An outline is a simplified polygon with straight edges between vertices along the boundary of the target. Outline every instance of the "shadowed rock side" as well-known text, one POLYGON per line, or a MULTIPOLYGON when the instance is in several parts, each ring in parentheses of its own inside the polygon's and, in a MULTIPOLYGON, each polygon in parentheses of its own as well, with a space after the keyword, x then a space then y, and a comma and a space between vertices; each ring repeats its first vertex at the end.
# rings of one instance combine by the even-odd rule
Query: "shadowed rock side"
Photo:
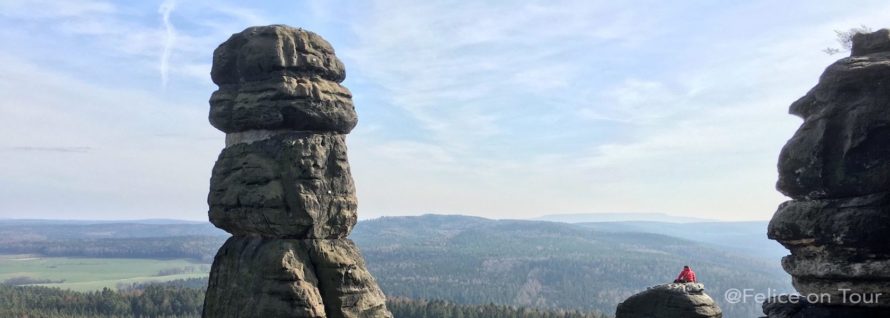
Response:
POLYGON ((385 305, 385 297, 374 279, 366 268, 364 261, 357 247, 351 240, 345 239, 337 240, 306 240, 304 243, 315 266, 320 290, 325 302, 325 307, 329 317, 390 317, 385 305))
POLYGON ((704 284, 696 283, 688 283, 684 284, 664 284, 651 287, 644 291, 630 297, 618 305, 615 318, 722 318, 722 312, 711 297, 704 293, 704 284))
POLYGON ((205 301, 204 317, 325 317, 325 310, 315 270, 307 251, 300 240, 271 240, 259 238, 239 237, 231 237, 218 252, 214 261, 205 301))
POLYGON ((782 295, 771 299, 763 303, 763 311, 768 318, 883 318, 890 317, 890 308, 845 306, 828 306, 810 303, 804 298, 792 295, 782 295))
POLYGON ((349 239, 323 240, 268 239, 256 237, 231 237, 216 255, 206 297, 209 307, 205 306, 204 317, 389 317, 385 305, 385 297, 366 268, 363 259, 354 243, 349 239))
POLYGON ((890 171, 890 31, 885 29, 869 34, 859 34, 853 37, 852 55, 837 61, 826 69, 817 85, 790 107, 790 113, 802 117, 805 121, 781 151, 778 167, 779 173, 778 190, 793 199, 780 205, 769 225, 768 236, 789 249, 791 254, 782 259, 783 268, 792 275, 795 288, 803 295, 828 295, 815 304, 797 305, 783 304, 776 300, 763 306, 769 317, 847 317, 847 315, 820 316, 819 312, 870 312, 865 307, 884 307, 872 310, 883 312, 890 306, 890 234, 890 171))
POLYGON ((314 33, 281 25, 252 27, 232 36, 215 50, 212 79, 220 87, 211 97, 210 121, 217 128, 227 133, 226 144, 213 169, 208 199, 210 222, 233 235, 217 253, 210 275, 203 316, 207 318, 227 317, 298 317, 360 318, 392 317, 385 306, 385 297, 366 267, 362 256, 352 241, 346 239, 357 220, 355 190, 348 163, 345 136, 357 122, 349 91, 339 84, 345 77, 344 65, 337 59, 330 44, 314 33))

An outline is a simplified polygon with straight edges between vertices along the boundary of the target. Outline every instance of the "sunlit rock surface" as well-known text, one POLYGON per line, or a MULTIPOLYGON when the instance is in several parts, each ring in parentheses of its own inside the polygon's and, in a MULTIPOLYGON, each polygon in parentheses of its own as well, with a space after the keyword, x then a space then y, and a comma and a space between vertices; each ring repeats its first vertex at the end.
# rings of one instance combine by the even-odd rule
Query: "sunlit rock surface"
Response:
POLYGON ((357 203, 347 155, 345 136, 356 125, 357 120, 349 91, 339 84, 345 77, 344 67, 328 42, 312 32, 281 25, 252 27, 232 36, 215 50, 212 78, 219 88, 210 99, 210 123, 227 134, 226 145, 213 168, 208 199, 210 222, 233 235, 217 253, 211 272, 203 317, 360 317, 364 318, 391 317, 385 305, 385 296, 368 270, 358 249, 347 237, 357 220, 357 203))
POLYGON ((664 284, 651 287, 644 291, 630 297, 618 305, 615 318, 722 318, 722 311, 712 298, 704 292, 704 285, 699 283, 687 283, 683 284, 664 284))

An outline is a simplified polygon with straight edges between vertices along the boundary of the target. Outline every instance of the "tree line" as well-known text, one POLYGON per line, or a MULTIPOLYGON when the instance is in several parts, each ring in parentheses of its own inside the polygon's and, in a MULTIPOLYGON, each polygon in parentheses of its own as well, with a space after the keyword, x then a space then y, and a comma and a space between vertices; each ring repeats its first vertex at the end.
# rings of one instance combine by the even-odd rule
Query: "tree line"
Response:
MULTIPOLYGON (((192 287, 204 283, 203 279, 190 279, 157 284, 134 285, 118 290, 105 289, 93 292, 78 292, 56 288, 32 286, 13 286, 0 284, 0 317, 21 318, 108 318, 123 317, 196 318, 201 316, 205 289, 192 287)), ((388 300, 387 304, 394 316, 400 318, 606 318, 605 314, 587 313, 576 311, 540 309, 491 304, 483 305, 461 305, 439 300, 413 300, 405 298, 393 298, 388 300)))
POLYGON ((390 298, 387 302, 388 307, 395 317, 400 318, 438 318, 442 317, 461 318, 604 318, 609 316, 604 314, 565 310, 553 310, 492 304, 480 305, 462 305, 440 300, 414 300, 403 298, 390 298))
POLYGON ((31 286, 18 286, 0 285, 0 317, 33 318, 137 317, 150 317, 181 318, 200 317, 204 296, 204 290, 163 285, 148 285, 143 289, 120 292, 106 288, 100 291, 90 292, 77 292, 55 288, 31 286))

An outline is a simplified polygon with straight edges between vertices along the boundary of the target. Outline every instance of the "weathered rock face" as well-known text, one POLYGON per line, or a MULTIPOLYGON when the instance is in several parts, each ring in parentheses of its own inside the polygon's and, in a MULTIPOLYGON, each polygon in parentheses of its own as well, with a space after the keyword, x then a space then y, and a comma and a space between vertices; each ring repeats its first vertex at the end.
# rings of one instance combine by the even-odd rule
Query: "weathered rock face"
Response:
MULTIPOLYGON (((791 105, 790 113, 804 118, 804 122, 780 153, 778 190, 795 199, 847 198, 886 191, 890 185, 890 148, 886 147, 890 139, 890 108, 887 103, 890 99, 890 50, 861 55, 855 55, 840 60, 828 67, 821 77, 819 83, 804 96, 791 105)), ((869 52, 882 47, 880 43, 890 46, 890 38, 885 30, 869 35, 859 35, 854 38, 854 47, 865 47, 859 50, 869 52), (867 39, 871 43, 863 44, 867 39)))
POLYGON ((654 286, 627 299, 618 305, 615 318, 722 318, 722 312, 711 297, 704 293, 704 284, 696 283, 686 283, 684 284, 666 284, 654 286))
POLYGON ((890 317, 890 308, 845 306, 827 306, 811 303, 804 298, 793 295, 784 295, 772 298, 763 303, 763 311, 768 318, 845 318, 849 317, 862 318, 883 318, 890 317))
MULTIPOLYGON (((790 112, 803 118, 803 124, 782 150, 779 160, 777 189, 793 199, 780 205, 769 225, 768 236, 782 244, 792 252, 782 260, 784 269, 792 275, 795 288, 802 294, 828 295, 816 303, 805 306, 807 312, 825 312, 823 305, 830 304, 853 310, 848 307, 890 307, 890 234, 890 172, 890 31, 882 30, 871 34, 861 34, 854 37, 852 56, 839 60, 827 68, 817 85, 803 97, 791 105, 790 112)), ((782 304, 776 304, 769 308, 778 313, 782 304)), ((787 317, 776 314, 769 317, 787 317)))
POLYGON ((345 69, 329 43, 314 33, 281 25, 261 27, 252 27, 234 35, 215 50, 211 77, 220 88, 210 97, 210 121, 213 126, 227 133, 260 129, 273 130, 279 129, 349 133, 358 121, 351 99, 351 93, 339 83, 345 79, 345 69))
POLYGON ((366 267, 357 247, 347 237, 357 220, 355 190, 346 154, 345 136, 357 122, 349 91, 339 85, 345 75, 344 68, 327 42, 314 33, 281 25, 253 27, 234 35, 215 51, 212 78, 220 86, 211 99, 210 122, 226 134, 226 144, 213 169, 208 199, 210 221, 233 235, 217 253, 211 272, 204 308, 204 317, 392 317, 385 306, 385 297, 366 267))
POLYGON ((325 309, 315 268, 307 250, 300 240, 270 239, 246 237, 232 237, 223 246, 216 255, 207 291, 204 317, 325 317, 325 309))
POLYGON ((212 306, 205 308, 204 317, 390 317, 385 306, 384 296, 371 275, 365 268, 363 260, 354 243, 347 239, 324 240, 268 239, 257 237, 231 237, 217 254, 211 274, 206 299, 212 306))
POLYGON ((355 191, 348 164, 344 136, 336 134, 317 134, 300 132, 274 134, 266 139, 253 142, 232 144, 223 150, 213 170, 209 200, 211 221, 218 227, 236 235, 260 234, 269 237, 296 238, 345 238, 357 221, 355 191))

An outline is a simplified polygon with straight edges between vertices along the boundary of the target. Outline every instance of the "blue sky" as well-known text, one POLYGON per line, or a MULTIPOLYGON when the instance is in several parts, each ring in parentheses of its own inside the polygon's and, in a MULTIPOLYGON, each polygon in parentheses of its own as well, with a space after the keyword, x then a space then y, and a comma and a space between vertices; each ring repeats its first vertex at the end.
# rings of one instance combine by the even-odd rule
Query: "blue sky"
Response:
POLYGON ((886 1, 684 1, 259 1, 0 1, 0 160, 0 218, 136 219, 141 218, 206 219, 206 196, 211 168, 225 137, 207 123, 208 99, 215 87, 208 78, 213 49, 230 35, 249 26, 280 23, 307 28, 330 40, 348 69, 345 84, 353 93, 360 121, 348 140, 361 218, 428 213, 456 213, 498 218, 523 218, 555 213, 652 212, 726 220, 768 219, 784 198, 774 190, 777 153, 801 121, 787 114, 787 106, 814 85, 823 69, 839 56, 829 56, 820 50, 835 45, 833 31, 863 25, 881 28, 890 6, 886 1))

